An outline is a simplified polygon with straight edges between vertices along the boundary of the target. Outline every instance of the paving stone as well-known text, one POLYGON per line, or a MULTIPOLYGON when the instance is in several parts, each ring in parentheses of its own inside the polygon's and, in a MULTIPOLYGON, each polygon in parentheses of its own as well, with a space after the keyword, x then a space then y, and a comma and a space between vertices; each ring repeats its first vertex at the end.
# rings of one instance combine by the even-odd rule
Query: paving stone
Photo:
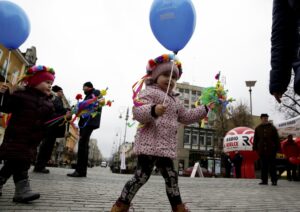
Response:
MULTIPOLYGON (((88 170, 88 178, 70 178, 65 175, 74 170, 59 168, 50 168, 50 174, 44 174, 34 173, 30 169, 31 188, 36 192, 40 192, 41 198, 29 204, 17 204, 11 201, 14 193, 14 185, 12 179, 8 180, 3 189, 3 195, 0 199, 0 211, 45 211, 110 211, 110 209, 120 194, 123 187, 126 182, 131 179, 132 175, 118 174, 111 173, 109 168, 94 167, 88 170)), ((262 186, 258 185, 260 179, 239 179, 217 178, 193 178, 179 177, 179 184, 182 197, 192 211, 200 212, 213 211, 231 211, 235 212, 246 211, 300 211, 299 196, 300 186, 300 182, 290 182, 286 180, 278 180, 278 186, 262 186)), ((132 202, 135 212, 170 212, 171 210, 165 190, 165 184, 162 176, 151 176, 148 182, 139 191, 132 202)))

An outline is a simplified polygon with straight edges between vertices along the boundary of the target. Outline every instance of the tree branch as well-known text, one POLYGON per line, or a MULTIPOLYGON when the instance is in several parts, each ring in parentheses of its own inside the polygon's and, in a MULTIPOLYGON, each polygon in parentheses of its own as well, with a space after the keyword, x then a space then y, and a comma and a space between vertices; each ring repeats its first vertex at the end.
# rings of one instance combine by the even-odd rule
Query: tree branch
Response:
POLYGON ((300 113, 300 112, 297 111, 297 110, 290 106, 283 103, 283 107, 284 106, 289 109, 293 111, 299 115, 300 113))

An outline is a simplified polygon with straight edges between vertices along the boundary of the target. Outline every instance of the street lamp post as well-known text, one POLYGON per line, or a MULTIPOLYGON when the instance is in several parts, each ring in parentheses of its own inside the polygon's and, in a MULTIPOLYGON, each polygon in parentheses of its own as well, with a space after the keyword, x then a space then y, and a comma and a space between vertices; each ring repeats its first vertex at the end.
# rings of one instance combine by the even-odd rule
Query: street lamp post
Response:
POLYGON ((244 81, 246 82, 246 86, 249 87, 250 99, 250 106, 251 118, 252 116, 252 89, 251 88, 255 86, 256 81, 244 81))
POLYGON ((129 108, 128 106, 125 118, 125 126, 124 139, 123 144, 125 144, 126 140, 127 126, 127 124, 129 116, 129 108))
MULTIPOLYGON (((126 170, 125 157, 125 150, 126 152, 125 148, 126 138, 127 128, 127 124, 129 117, 129 108, 128 106, 126 113, 125 119, 125 123, 124 138, 123 143, 122 147, 123 145, 120 155, 120 160, 121 158, 120 162, 121 162, 120 168, 120 172, 121 174, 123 169, 123 171, 126 170)), ((122 119, 122 114, 120 114, 119 118, 122 119)))

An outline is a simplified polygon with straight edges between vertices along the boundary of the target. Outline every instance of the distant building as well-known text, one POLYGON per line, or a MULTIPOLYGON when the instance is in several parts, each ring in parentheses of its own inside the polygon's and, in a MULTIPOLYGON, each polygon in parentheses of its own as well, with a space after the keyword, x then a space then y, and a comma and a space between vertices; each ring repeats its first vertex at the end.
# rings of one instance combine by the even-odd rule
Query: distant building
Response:
MULTIPOLYGON (((199 123, 188 125, 180 125, 177 136, 178 136, 178 145, 177 154, 178 156, 174 163, 176 170, 180 167, 184 169, 188 167, 193 166, 195 162, 200 162, 201 166, 207 168, 207 160, 213 158, 219 157, 222 149, 222 138, 217 137, 214 130, 209 128, 201 128, 199 123)), ((199 98, 204 87, 195 86, 188 83, 177 83, 176 90, 180 95, 179 97, 185 107, 190 109, 195 107, 195 103, 199 98)))
MULTIPOLYGON (((9 50, 4 47, 5 46, 0 45, 0 82, 1 84, 5 82, 6 83, 10 86, 16 85, 17 83, 21 78, 25 70, 30 64, 23 54, 19 49, 13 50, 11 50, 10 61, 8 61, 9 51, 9 50), (7 74, 6 72, 7 69, 7 74), (5 80, 6 77, 6 82, 5 80)), ((0 113, 0 144, 2 143, 3 137, 7 122, 8 116, 8 114, 2 113, 0 113)))
POLYGON ((89 151, 88 160, 91 166, 98 165, 99 165, 101 160, 102 160, 102 155, 100 151, 97 143, 97 139, 92 139, 94 138, 90 139, 89 146, 89 151))
POLYGON ((125 159, 126 171, 125 169, 124 173, 131 173, 135 170, 137 162, 137 158, 133 151, 134 143, 125 142, 118 147, 117 151, 113 153, 112 158, 111 164, 110 165, 114 173, 120 173, 121 157, 122 150, 123 151, 125 151, 125 159))

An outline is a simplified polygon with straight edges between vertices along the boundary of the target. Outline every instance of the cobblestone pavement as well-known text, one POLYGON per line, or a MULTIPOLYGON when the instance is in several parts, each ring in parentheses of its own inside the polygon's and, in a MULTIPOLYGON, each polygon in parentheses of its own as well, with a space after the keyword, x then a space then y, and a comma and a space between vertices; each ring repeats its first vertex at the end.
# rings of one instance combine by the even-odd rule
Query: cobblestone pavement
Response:
MULTIPOLYGON (((33 190, 41 193, 41 198, 28 204, 18 204, 12 202, 14 187, 12 178, 4 185, 2 198, 0 196, 0 211, 105 211, 109 211, 114 202, 120 194, 121 190, 126 182, 133 175, 116 174, 112 174, 109 168, 103 168, 97 167, 89 169, 87 178, 70 178, 65 175, 73 171, 69 169, 57 168, 50 168, 50 174, 41 174, 33 173, 31 168, 30 172, 31 184, 33 190)), ((300 182, 290 182, 286 180, 279 180, 278 186, 264 185, 265 186, 258 185, 260 179, 236 179, 214 178, 195 178, 179 177, 179 184, 183 201, 187 203, 191 211, 290 211, 300 211, 300 182)), ((140 189, 133 201, 133 207, 135 212, 142 212, 171 211, 165 192, 164 182, 162 176, 152 176, 146 185, 140 189)))

